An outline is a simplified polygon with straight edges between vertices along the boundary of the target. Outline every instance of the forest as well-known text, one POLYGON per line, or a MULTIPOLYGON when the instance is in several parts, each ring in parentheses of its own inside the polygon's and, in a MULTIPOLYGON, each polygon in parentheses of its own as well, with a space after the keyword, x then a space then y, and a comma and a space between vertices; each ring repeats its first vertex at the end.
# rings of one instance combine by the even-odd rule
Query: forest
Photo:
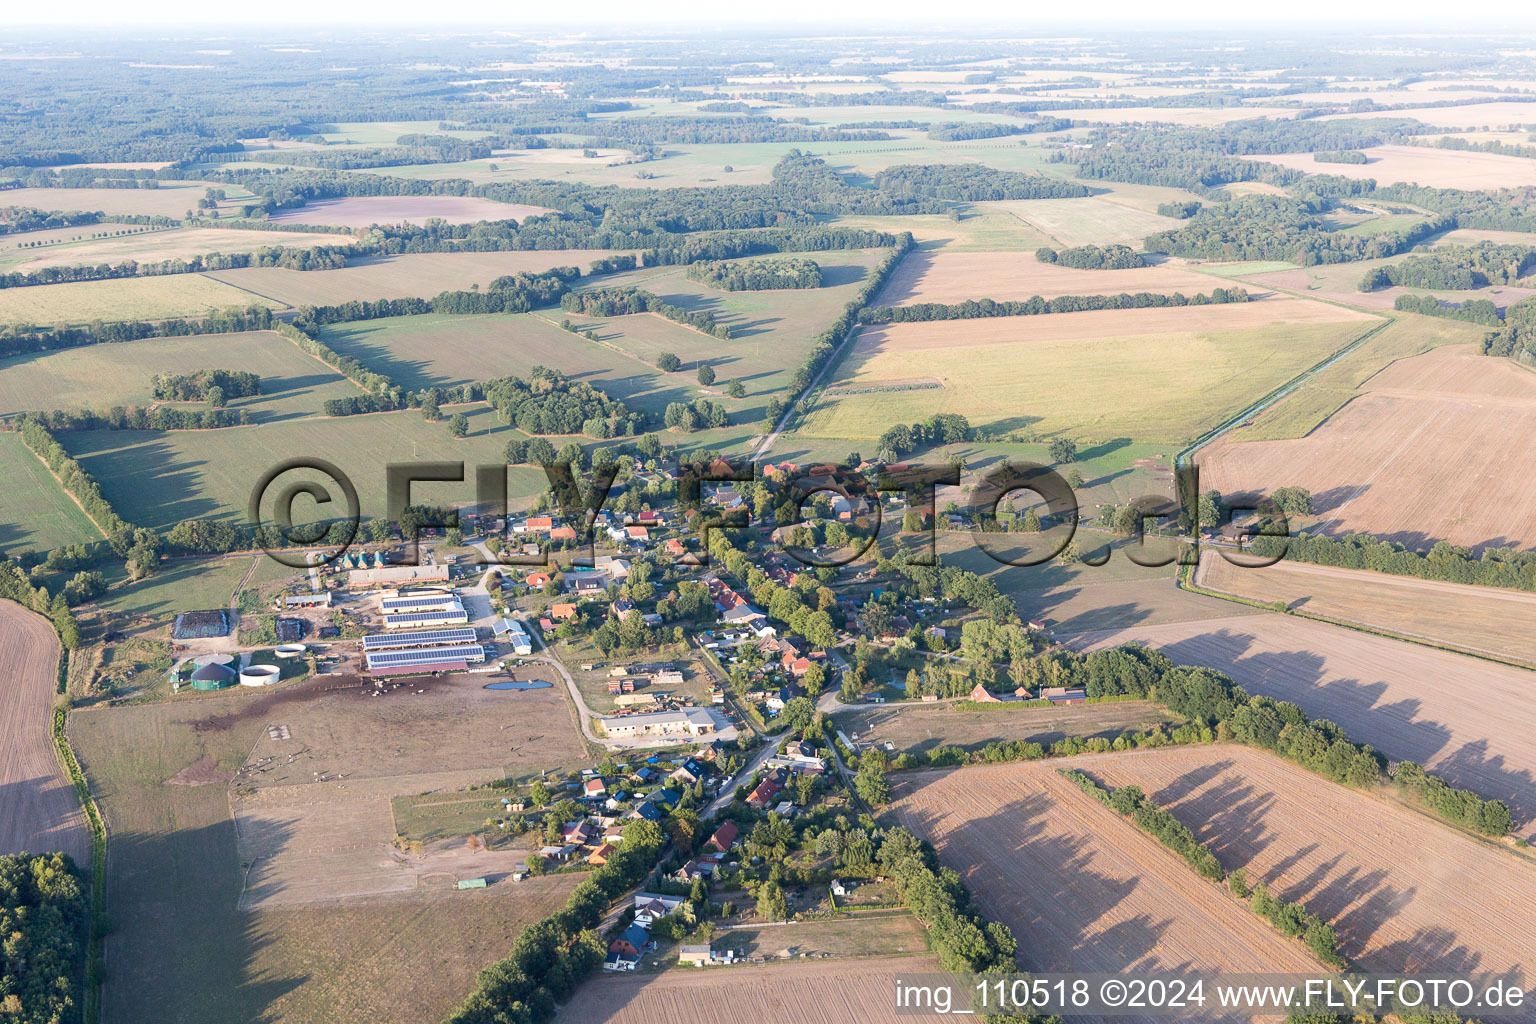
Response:
POLYGON ((78 1015, 85 964, 88 903, 84 882, 74 863, 62 854, 34 855, 0 855, 0 943, 0 1015, 10 1024, 59 1024, 78 1015))
POLYGON ((822 282, 820 265, 806 258, 784 257, 780 258, 731 261, 705 260, 689 264, 687 278, 728 291, 751 290, 798 289, 818 288, 822 282))

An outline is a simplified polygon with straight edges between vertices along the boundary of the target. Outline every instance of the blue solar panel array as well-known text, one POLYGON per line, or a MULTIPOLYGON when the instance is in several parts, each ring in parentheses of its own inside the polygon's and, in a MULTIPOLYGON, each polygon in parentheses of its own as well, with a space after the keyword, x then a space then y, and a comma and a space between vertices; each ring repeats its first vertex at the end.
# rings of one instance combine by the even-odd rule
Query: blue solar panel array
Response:
POLYGON ((381 608, 386 612, 401 611, 424 608, 434 608, 459 603, 459 598, 454 595, 430 595, 419 597, 386 598, 381 600, 381 608))
POLYGON ((480 662, 485 659, 484 648, 476 644, 415 650, 393 651, 367 654, 368 669, 387 668, 459 661, 480 662))
POLYGON ((467 621, 467 613, 463 608, 437 611, 425 611, 405 612, 384 615, 386 628, 393 628, 398 625, 429 623, 443 623, 453 621, 467 621))
POLYGON ((422 632, 390 635, 378 634, 368 636, 363 639, 363 651, 377 651, 402 648, 471 643, 476 639, 476 630, 470 627, 455 629, 435 630, 422 632))

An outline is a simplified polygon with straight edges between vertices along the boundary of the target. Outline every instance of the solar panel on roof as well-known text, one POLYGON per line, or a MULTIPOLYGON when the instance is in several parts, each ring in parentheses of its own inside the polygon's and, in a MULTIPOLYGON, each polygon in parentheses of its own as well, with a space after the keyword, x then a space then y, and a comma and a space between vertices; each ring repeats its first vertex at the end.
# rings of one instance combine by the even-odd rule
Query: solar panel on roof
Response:
POLYGON ((463 622, 467 620, 467 612, 462 609, 404 612, 397 614, 389 614, 384 616, 386 628, 392 628, 427 623, 463 622))
POLYGON ((465 661, 481 662, 485 657, 483 646, 476 644, 418 650, 392 651, 367 654, 368 668, 397 667, 407 665, 423 665, 448 662, 465 661))
POLYGON ((381 601, 381 609, 386 612, 403 611, 417 609, 428 609, 460 606, 460 601, 458 597, 453 595, 435 595, 426 597, 406 598, 386 598, 381 601))
POLYGON ((437 630, 400 634, 375 634, 363 638, 364 651, 384 650, 399 648, 469 643, 476 639, 476 632, 473 627, 437 630))

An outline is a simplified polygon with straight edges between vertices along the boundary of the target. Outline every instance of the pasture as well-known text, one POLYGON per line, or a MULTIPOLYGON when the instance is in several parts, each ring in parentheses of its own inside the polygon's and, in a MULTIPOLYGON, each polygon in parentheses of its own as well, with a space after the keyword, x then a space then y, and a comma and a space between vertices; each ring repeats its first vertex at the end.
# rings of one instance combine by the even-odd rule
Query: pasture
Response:
POLYGON ((90 838, 80 801, 54 750, 51 734, 59 642, 50 621, 9 600, 0 602, 0 678, 5 700, 0 702, 0 793, 4 794, 6 813, 0 817, 0 855, 23 853, 43 854, 61 850, 87 871, 90 864, 90 838))
POLYGON ((1443 582, 1285 560, 1262 568, 1242 568, 1208 551, 1202 561, 1197 581, 1201 587, 1266 603, 1281 601, 1294 611, 1379 629, 1449 647, 1519 661, 1536 666, 1536 594, 1497 588, 1443 582))
POLYGON ((1003 209, 1067 246, 1122 244, 1140 250, 1146 237, 1154 233, 1179 227, 1182 221, 1115 202, 1110 197, 1092 196, 1083 198, 1017 200, 990 204, 995 208, 1003 209))
POLYGON ((436 217, 453 223, 473 223, 481 221, 520 220, 552 211, 542 207, 502 203, 483 198, 447 196, 365 196, 311 201, 300 207, 280 210, 268 217, 274 223, 326 224, 365 229, 373 224, 424 223, 436 217))
POLYGON ((1298 300, 1272 300, 1238 305, 1084 312, 957 321, 896 324, 863 329, 801 429, 804 434, 828 438, 875 439, 893 423, 912 422, 939 412, 964 413, 975 426, 1032 439, 1054 436, 1172 442, 1195 436, 1347 345, 1379 320, 1366 314, 1298 300), (851 393, 874 384, 937 379, 939 388, 851 393))
POLYGON ((922 249, 964 253, 1031 252, 1036 248, 1055 244, 1055 240, 1031 225, 992 204, 972 204, 956 207, 957 215, 953 217, 934 214, 918 215, 843 215, 827 218, 832 225, 897 233, 910 231, 922 249))
POLYGON ((1190 296, 1220 285, 1208 276, 1168 265, 1109 271, 1076 269, 1039 262, 1031 252, 975 252, 919 251, 906 256, 875 301, 875 305, 903 305, 923 303, 958 303, 969 299, 1026 300, 1033 296, 1091 295, 1147 292, 1165 294, 1180 292, 1190 296))
POLYGON ((973 751, 994 740, 1029 741, 1047 745, 1067 737, 1103 737, 1111 739, 1128 730, 1136 730, 1174 720, 1162 709, 1148 702, 1139 701, 1103 704, 1015 709, 960 710, 943 704, 899 702, 840 711, 833 716, 837 727, 862 744, 894 744, 897 751, 923 753, 942 746, 957 746, 973 751))
POLYGON ((174 275, 43 285, 0 290, 0 324, 79 325, 95 320, 160 319, 187 316, 200 316, 231 307, 265 306, 278 309, 284 305, 199 274, 174 275))
POLYGON ((103 539, 102 533, 51 473, 47 466, 23 442, 19 434, 0 431, 0 475, 7 483, 0 491, 0 549, 13 552, 44 551, 66 544, 92 543, 103 539))
POLYGON ((1536 429, 1536 375, 1511 361, 1480 356, 1473 346, 1451 346, 1396 361, 1358 386, 1359 393, 1303 438, 1243 442, 1241 433, 1220 440, 1202 453, 1201 464, 1209 485, 1227 494, 1261 492, 1285 485, 1309 488, 1322 521, 1312 532, 1361 532, 1389 538, 1423 550, 1440 540, 1477 547, 1536 544, 1536 477, 1512 471, 1507 439, 1536 429))
POLYGON ((1263 879, 1277 896, 1298 903, 1337 927, 1340 949, 1364 970, 1382 973, 1447 971, 1518 972, 1529 966, 1529 947, 1518 924, 1536 913, 1536 865, 1516 859, 1489 843, 1470 838, 1385 799, 1340 786, 1273 755, 1247 747, 1222 745, 1143 751, 1078 759, 1072 763, 1108 786, 1137 785, 1208 844, 1228 871, 1244 867, 1250 885, 1263 879))
MULTIPOLYGON (((152 394, 151 379, 154 375, 220 368, 256 373, 261 379, 263 394, 229 401, 228 409, 249 411, 254 421, 262 423, 319 414, 323 400, 359 394, 357 387, 327 365, 300 350, 294 343, 270 331, 151 339, 115 344, 104 344, 23 355, 0 360, 0 415, 24 410, 81 409, 106 410, 114 406, 148 406, 158 404, 152 394)), ((170 403, 184 408, 203 409, 205 403, 170 403)))
MULTIPOLYGON (((521 929, 561 905, 577 878, 553 877, 534 884, 498 884, 479 892, 457 893, 444 878, 425 879, 423 887, 388 895, 238 909, 246 874, 226 783, 253 751, 272 744, 265 733, 269 720, 300 727, 309 704, 302 693, 289 690, 258 695, 229 694, 194 702, 160 703, 75 712, 71 731, 113 837, 108 880, 114 927, 106 942, 109 962, 137 965, 133 971, 110 972, 104 992, 105 1013, 113 1020, 196 1020, 219 1024, 243 1024, 260 1017, 316 1024, 338 1021, 408 1024, 445 1015, 472 987, 476 971, 504 954, 521 929)), ((269 849, 301 840, 323 844, 328 836, 283 824, 263 833, 269 849)), ((349 804, 344 783, 307 785, 311 804, 323 796, 338 800, 332 811, 349 804)), ((355 872, 367 867, 368 843, 344 856, 355 872)), ((443 724, 424 719, 413 728, 444 735, 443 724)), ((373 850, 389 849, 388 822, 373 850)))
POLYGON ((290 306, 339 304, 343 302, 412 297, 430 298, 446 290, 469 290, 473 284, 484 288, 497 277, 524 272, 540 272, 559 266, 575 266, 585 271, 592 261, 613 254, 602 250, 564 250, 474 253, 432 253, 352 259, 347 267, 331 270, 297 271, 280 268, 250 268, 210 272, 205 276, 290 306))
POLYGON ((715 1024, 722 1019, 722 1001, 738 1008, 726 1013, 729 1020, 775 1021, 779 1024, 830 1024, 847 1021, 887 1024, 947 1020, 944 1015, 895 1011, 892 995, 897 979, 940 971, 937 962, 928 957, 897 957, 856 963, 777 961, 762 965, 746 964, 720 968, 679 968, 652 975, 602 974, 583 983, 557 1017, 559 1024, 652 1024, 660 1019, 681 1024, 715 1024))
MULTIPOLYGON (((463 461, 469 465, 502 463, 506 440, 521 435, 501 424, 489 406, 463 406, 470 423, 470 437, 453 440, 444 423, 427 423, 416 410, 337 418, 313 417, 229 429, 164 432, 106 431, 60 433, 60 442, 87 468, 122 517, 140 525, 166 529, 187 518, 227 518, 243 523, 254 480, 264 470, 297 455, 314 455, 334 463, 356 483, 363 518, 385 516, 385 466, 395 461, 463 461)), ((411 500, 424 503, 473 503, 473 473, 467 470, 465 483, 414 484, 411 500)), ((525 467, 509 469, 509 493, 514 504, 548 488, 543 472, 525 467)), ((307 501, 295 505, 295 522, 309 522, 307 501)))
POLYGON ((308 248, 349 244, 354 240, 348 235, 209 228, 192 228, 144 230, 135 226, 127 227, 136 233, 116 237, 90 238, 93 233, 111 231, 116 225, 105 224, 10 236, 0 239, 0 271, 30 273, 47 267, 66 266, 92 266, 136 261, 142 263, 189 259, 213 253, 227 254, 253 252, 262 247, 308 248), (64 236, 45 246, 12 252, 9 243, 33 241, 44 235, 64 236))
POLYGON ((936 847, 940 861, 961 874, 982 912, 1009 925, 1018 940, 1020 967, 1026 970, 1088 972, 1183 970, 1222 972, 1305 971, 1317 969, 1303 945, 1287 939, 1134 826, 1057 774, 1058 762, 1037 762, 895 775, 890 816, 936 847))
POLYGON ((1137 627, 1086 634, 1073 645, 1088 650, 1139 640, 1161 650, 1177 663, 1205 665, 1228 674, 1250 693, 1295 702, 1313 718, 1337 722, 1355 742, 1369 743, 1391 759, 1409 759, 1434 770, 1455 785, 1508 802, 1518 831, 1536 819, 1536 711, 1528 671, 1291 616, 1264 614, 1225 619, 1137 627))

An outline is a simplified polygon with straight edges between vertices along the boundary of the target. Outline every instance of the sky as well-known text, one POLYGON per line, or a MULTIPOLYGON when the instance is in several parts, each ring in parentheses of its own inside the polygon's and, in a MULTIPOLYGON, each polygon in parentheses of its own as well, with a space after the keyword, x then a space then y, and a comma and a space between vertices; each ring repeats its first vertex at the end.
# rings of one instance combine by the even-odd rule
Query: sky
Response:
POLYGON ((1443 0, 1290 0, 1280 5, 1246 0, 1095 0, 1090 4, 1061 5, 1017 0, 967 0, 937 5, 931 0, 777 0, 757 4, 662 0, 584 0, 563 4, 537 4, 524 0, 445 0, 426 6, 414 0, 263 0, 258 4, 211 4, 204 0, 141 0, 129 5, 116 0, 74 0, 67 4, 0 3, 0 24, 58 25, 95 28, 117 24, 182 26, 239 24, 313 26, 343 23, 457 27, 473 23, 501 28, 606 29, 628 26, 713 28, 734 26, 777 27, 832 34, 856 28, 864 32, 928 25, 959 28, 984 24, 1025 36, 1047 27, 1055 34, 1075 26, 1088 29, 1198 25, 1211 30, 1261 24, 1284 30, 1369 26, 1388 33, 1433 27, 1480 34, 1497 29, 1536 32, 1536 6, 1528 0, 1484 0, 1477 5, 1475 19, 1443 0))

